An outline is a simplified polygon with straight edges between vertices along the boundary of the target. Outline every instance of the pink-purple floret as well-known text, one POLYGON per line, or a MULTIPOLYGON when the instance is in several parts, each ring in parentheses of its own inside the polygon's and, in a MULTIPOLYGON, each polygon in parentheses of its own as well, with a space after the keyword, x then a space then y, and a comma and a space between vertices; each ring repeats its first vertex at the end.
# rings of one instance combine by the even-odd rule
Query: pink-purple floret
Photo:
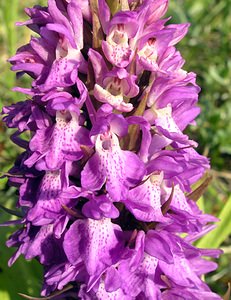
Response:
POLYGON ((13 69, 20 76, 27 74, 33 78, 31 89, 14 88, 29 95, 30 99, 4 108, 3 113, 6 126, 17 129, 11 139, 24 150, 10 171, 9 183, 19 188, 18 207, 22 209, 21 228, 10 237, 7 243, 8 247, 17 247, 17 251, 9 262, 11 266, 22 253, 27 259, 37 258, 44 267, 44 283, 41 295, 45 296, 72 283, 76 292, 76 299, 123 300, 144 299, 199 299, 220 299, 200 277, 216 268, 217 264, 203 257, 219 257, 220 250, 198 249, 191 243, 214 227, 208 223, 218 221, 213 217, 202 213, 195 202, 187 196, 192 192, 191 186, 200 179, 209 167, 208 159, 198 154, 194 149, 197 145, 183 131, 189 124, 193 124, 200 111, 197 105, 199 88, 195 80, 196 74, 182 70, 184 60, 174 46, 186 35, 189 24, 164 25, 170 19, 161 19, 168 8, 168 0, 127 1, 131 10, 121 11, 112 16, 105 0, 99 0, 99 17, 104 38, 101 47, 93 49, 92 41, 84 37, 92 34, 92 19, 89 1, 65 0, 48 0, 48 7, 37 6, 26 10, 29 20, 17 25, 25 25, 38 34, 28 44, 18 49, 16 55, 9 59, 13 69), (143 112, 133 115, 141 101, 145 103, 143 112), (24 132, 31 132, 31 138, 28 142, 20 136, 24 132), (134 145, 131 140, 135 131, 137 137, 134 145))

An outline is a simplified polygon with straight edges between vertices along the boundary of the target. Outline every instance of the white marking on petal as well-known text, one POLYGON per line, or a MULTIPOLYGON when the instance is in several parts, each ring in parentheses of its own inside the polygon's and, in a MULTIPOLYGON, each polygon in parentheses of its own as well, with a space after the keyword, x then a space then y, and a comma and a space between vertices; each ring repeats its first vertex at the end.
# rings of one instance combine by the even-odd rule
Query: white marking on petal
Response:
POLYGON ((139 50, 137 54, 138 54, 139 58, 143 58, 147 63, 153 66, 157 66, 157 63, 156 65, 158 55, 157 50, 156 43, 154 38, 150 38, 145 44, 143 48, 140 50, 139 50))
POLYGON ((110 104, 112 106, 116 109, 123 112, 129 112, 133 109, 133 105, 130 103, 128 103, 124 102, 122 93, 120 92, 116 95, 114 95, 107 90, 101 87, 100 85, 96 84, 95 83, 94 90, 94 95, 98 101, 99 100, 101 102, 110 104))
POLYGON ((128 47, 128 35, 126 31, 124 29, 124 24, 118 24, 110 33, 107 37, 107 42, 113 46, 115 46, 119 45, 124 47, 128 47))
POLYGON ((104 282, 101 279, 101 282, 99 286, 98 291, 96 293, 97 299, 100 300, 131 300, 131 297, 129 296, 124 295, 123 290, 119 288, 118 290, 112 292, 108 292, 106 291, 104 282))
POLYGON ((172 116, 172 108, 170 104, 168 104, 165 108, 159 109, 155 109, 154 112, 155 113, 157 118, 156 121, 156 125, 160 126, 164 129, 168 130, 170 132, 174 132, 182 134, 182 133, 176 124, 172 116))
POLYGON ((144 273, 147 277, 150 275, 154 275, 155 273, 156 268, 158 264, 158 259, 146 253, 144 253, 144 258, 141 264, 138 269, 139 271, 144 273))

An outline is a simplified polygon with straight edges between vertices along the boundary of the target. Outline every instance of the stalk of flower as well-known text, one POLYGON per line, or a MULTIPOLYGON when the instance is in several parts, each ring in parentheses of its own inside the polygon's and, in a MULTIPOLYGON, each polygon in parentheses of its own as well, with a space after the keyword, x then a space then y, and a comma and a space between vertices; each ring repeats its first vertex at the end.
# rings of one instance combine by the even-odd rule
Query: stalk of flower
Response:
POLYGON ((18 247, 15 254, 10 260, 10 265, 22 254, 28 259, 37 258, 44 267, 44 282, 41 294, 46 296, 57 290, 61 290, 71 283, 75 299, 220 299, 202 279, 202 275, 216 269, 216 264, 203 256, 218 257, 222 251, 214 249, 198 249, 191 243, 214 227, 208 223, 218 221, 213 216, 203 214, 189 195, 192 191, 192 185, 198 181, 209 167, 208 159, 198 154, 195 149, 197 143, 191 140, 183 131, 189 124, 194 124, 199 111, 197 104, 199 89, 196 83, 194 73, 188 73, 182 69, 184 61, 174 45, 187 33, 188 24, 166 25, 167 19, 162 19, 167 9, 167 0, 125 1, 113 1, 97 0, 86 1, 48 0, 48 7, 36 7, 26 10, 30 20, 18 24, 27 26, 40 35, 18 50, 17 54, 9 60, 21 77, 25 72, 33 79, 31 89, 17 88, 17 90, 29 94, 32 98, 3 109, 4 119, 8 127, 15 128, 14 141, 25 150, 10 171, 9 182, 19 188, 19 205, 23 214, 20 222, 23 227, 14 233, 7 242, 8 246, 18 247), (26 131, 31 133, 30 142, 24 141, 20 134, 26 131))

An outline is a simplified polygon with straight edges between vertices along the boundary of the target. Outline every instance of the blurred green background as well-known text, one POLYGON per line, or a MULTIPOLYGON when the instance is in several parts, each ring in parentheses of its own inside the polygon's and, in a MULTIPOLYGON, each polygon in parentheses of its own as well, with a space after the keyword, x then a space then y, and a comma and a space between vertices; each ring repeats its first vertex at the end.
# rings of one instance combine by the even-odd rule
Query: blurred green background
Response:
MULTIPOLYGON (((211 161, 213 180, 203 197, 199 200, 199 204, 206 212, 220 217, 221 221, 216 229, 196 243, 198 247, 219 247, 223 249, 224 253, 218 261, 219 267, 216 271, 207 275, 205 279, 213 290, 223 296, 227 288, 227 283, 231 281, 231 196, 231 81, 231 0, 170 0, 170 9, 167 16, 172 16, 172 23, 190 22, 191 26, 188 35, 179 43, 178 47, 186 61, 184 69, 196 72, 198 76, 198 82, 202 89, 200 96, 201 115, 197 118, 197 127, 189 128, 189 133, 192 138, 199 142, 199 152, 209 157, 211 161)), ((13 86, 24 86, 29 84, 26 78, 18 82, 15 77, 15 73, 10 71, 10 66, 5 60, 13 55, 18 47, 28 42, 32 32, 25 27, 15 27, 14 23, 19 20, 26 20, 23 5, 30 7, 36 4, 46 5, 46 1, 25 0, 23 4, 18 0, 0 1, 0 17, 1 21, 0 32, 0 107, 25 99, 24 95, 10 91, 13 86)), ((5 248, 5 239, 15 228, 0 228, 0 300, 13 300, 22 299, 17 292, 38 296, 41 285, 42 271, 37 261, 27 262, 21 257, 11 269, 7 268, 7 262, 14 250, 5 248)), ((0 172, 7 171, 12 165, 15 158, 20 150, 13 145, 9 138, 12 131, 5 128, 0 120, 0 172)), ((9 208, 13 206, 16 200, 15 189, 8 187, 4 178, 0 183, 0 203, 9 208)), ((9 216, 4 212, 0 210, 0 222, 9 220, 9 216)))

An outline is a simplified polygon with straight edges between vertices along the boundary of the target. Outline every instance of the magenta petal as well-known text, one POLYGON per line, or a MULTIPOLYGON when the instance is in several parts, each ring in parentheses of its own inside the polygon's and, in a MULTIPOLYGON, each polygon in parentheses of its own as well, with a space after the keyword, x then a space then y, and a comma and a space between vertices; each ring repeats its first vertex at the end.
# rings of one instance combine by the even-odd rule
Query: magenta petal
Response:
POLYGON ((104 60, 102 56, 96 51, 92 49, 91 48, 88 52, 88 56, 92 64, 92 66, 94 70, 95 80, 97 84, 102 84, 102 79, 103 81, 104 76, 108 71, 108 69, 104 60))
POLYGON ((156 0, 158 1, 153 1, 147 2, 147 15, 148 19, 146 19, 147 24, 151 24, 156 21, 160 19, 166 12, 168 8, 168 0, 156 0))
POLYGON ((88 161, 83 170, 81 173, 81 182, 84 189, 89 190, 95 191, 93 190, 98 190, 102 187, 106 180, 106 176, 101 172, 101 164, 100 157, 96 152, 88 161))
POLYGON ((81 3, 78 3, 74 1, 70 1, 69 5, 67 6, 67 10, 74 33, 74 37, 75 43, 79 49, 82 49, 83 47, 83 18, 81 9, 79 5, 81 5, 81 3))
MULTIPOLYGON (((153 289, 153 281, 158 263, 157 259, 143 252, 143 258, 140 264, 136 270, 129 269, 129 265, 126 261, 121 263, 119 269, 122 279, 122 287, 125 292, 129 295, 133 297, 139 299, 137 296, 144 293, 146 297, 142 299, 147 299, 148 294, 160 294, 159 290, 150 290, 150 285, 153 289)), ((155 299, 160 299, 158 295, 158 298, 152 298, 155 299)))
POLYGON ((129 48, 131 47, 122 46, 118 45, 114 46, 111 45, 105 41, 103 41, 102 44, 102 48, 106 57, 110 62, 118 67, 123 68, 127 67, 127 65, 131 62, 134 52, 134 51, 129 48))
POLYGON ((139 182, 143 176, 145 172, 145 168, 143 163, 136 154, 128 151, 122 151, 119 146, 119 142, 118 139, 114 133, 110 133, 109 138, 106 133, 105 135, 98 135, 96 139, 96 152, 89 160, 86 165, 81 174, 81 178, 82 186, 85 188, 93 191, 101 188, 106 181, 106 188, 109 194, 114 201, 120 201, 123 194, 127 192, 128 187, 132 186, 139 182))
POLYGON ((103 30, 105 34, 108 34, 109 27, 110 15, 111 13, 106 1, 104 0, 100 0, 98 1, 99 5, 99 14, 100 20, 103 30))
POLYGON ((76 47, 75 41, 73 37, 65 26, 61 24, 47 24, 46 27, 48 30, 54 31, 63 35, 67 37, 72 47, 75 49, 76 47))
POLYGON ((156 232, 153 230, 152 230, 148 232, 148 233, 145 240, 145 252, 146 252, 150 255, 168 263, 168 264, 172 264, 173 262, 173 255, 170 246, 172 246, 168 244, 168 241, 165 241, 164 237, 161 236, 161 233, 156 232))
POLYGON ((110 199, 106 195, 103 195, 99 196, 94 196, 90 197, 90 200, 83 206, 82 211, 82 212, 86 217, 96 219, 98 220, 103 218, 103 217, 115 219, 115 218, 119 217, 119 213, 118 209, 114 206, 110 199))
POLYGON ((65 57, 66 58, 61 58, 56 60, 53 64, 45 83, 39 88, 43 91, 46 91, 51 89, 55 87, 64 87, 74 85, 77 79, 78 70, 79 62, 78 60, 72 60, 65 57))
POLYGON ((130 151, 123 151, 123 154, 125 162, 125 169, 127 180, 126 180, 129 187, 133 186, 139 183, 141 179, 142 179, 146 172, 146 169, 144 164, 142 161, 137 155, 130 151))
POLYGON ((203 299, 208 300, 206 299, 215 300, 221 300, 221 297, 214 293, 213 292, 204 290, 204 291, 199 290, 191 288, 187 288, 177 287, 176 288, 172 288, 163 292, 162 297, 163 300, 176 299, 198 300, 202 300, 203 299))
POLYGON ((128 195, 128 199, 124 201, 126 206, 138 220, 149 222, 163 222, 167 219, 163 215, 161 209, 162 204, 161 203, 161 184, 163 179, 163 175, 153 175, 142 184, 130 190, 128 195))
POLYGON ((70 228, 67 232, 64 239, 64 249, 69 261, 73 264, 77 264, 80 260, 84 261, 88 274, 94 276, 101 273, 104 269, 112 264, 117 258, 114 253, 114 251, 119 251, 119 247, 121 247, 118 242, 117 235, 120 230, 119 226, 112 224, 110 219, 105 219, 105 218, 99 221, 89 219, 85 220, 79 220, 72 224, 70 228), (75 239, 71 238, 76 235, 75 239))
POLYGON ((72 224, 70 228, 65 235, 63 246, 66 254, 69 261, 72 265, 76 265, 80 260, 81 262, 81 252, 80 243, 82 236, 81 237, 81 232, 84 233, 85 225, 85 221, 81 220, 78 220, 72 224), (71 237, 75 236, 75 238, 74 239, 71 237))
POLYGON ((107 271, 105 281, 105 288, 107 292, 111 292, 115 291, 119 289, 121 285, 121 279, 118 270, 116 270, 112 265, 107 271))

